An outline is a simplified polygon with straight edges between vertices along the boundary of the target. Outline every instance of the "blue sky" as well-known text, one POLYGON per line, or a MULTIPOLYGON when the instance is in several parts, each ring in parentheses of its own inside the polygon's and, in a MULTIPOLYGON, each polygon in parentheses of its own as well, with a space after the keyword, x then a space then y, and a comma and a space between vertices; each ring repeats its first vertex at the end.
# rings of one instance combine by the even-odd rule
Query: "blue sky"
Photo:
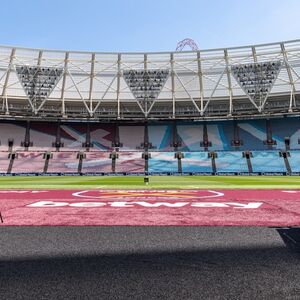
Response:
POLYGON ((193 38, 201 49, 235 46, 249 44, 273 42, 300 38, 300 0, 294 0, 209 0, 105 0, 11 0, 1 2, 0 35, 0 44, 40 48, 115 52, 122 51, 162 51, 175 50, 177 42, 187 37, 193 38))

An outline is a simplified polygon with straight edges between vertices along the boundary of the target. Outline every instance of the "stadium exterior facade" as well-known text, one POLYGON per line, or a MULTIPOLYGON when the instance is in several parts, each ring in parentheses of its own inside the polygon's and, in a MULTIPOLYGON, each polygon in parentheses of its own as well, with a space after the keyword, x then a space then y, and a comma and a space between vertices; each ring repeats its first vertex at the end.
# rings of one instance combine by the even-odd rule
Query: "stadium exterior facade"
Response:
POLYGON ((145 53, 99 53, 30 49, 0 46, 0 91, 2 98, 1 119, 43 119, 84 120, 89 119, 94 121, 117 120, 187 119, 200 120, 235 118, 268 117, 274 115, 299 114, 300 108, 300 40, 286 42, 221 49, 175 52, 145 53), (55 76, 45 89, 34 90, 29 78, 38 67, 41 77, 56 71, 55 76), (165 72, 154 94, 147 94, 147 89, 151 89, 156 78, 154 72, 165 72), (264 65, 273 75, 267 86, 260 76, 264 73, 264 65), (150 82, 137 97, 138 90, 145 82, 145 73, 150 82), (258 75, 256 71, 252 79, 248 67, 259 69, 258 75), (238 76, 246 70, 244 81, 238 76), (134 78, 130 84, 130 75, 134 78))

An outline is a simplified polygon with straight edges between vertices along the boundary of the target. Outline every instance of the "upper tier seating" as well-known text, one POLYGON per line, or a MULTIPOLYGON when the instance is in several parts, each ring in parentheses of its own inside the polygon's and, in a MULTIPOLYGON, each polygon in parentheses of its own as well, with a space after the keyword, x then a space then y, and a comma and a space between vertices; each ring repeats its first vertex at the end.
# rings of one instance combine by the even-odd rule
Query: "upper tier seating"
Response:
POLYGON ((300 118, 282 118, 280 119, 271 119, 271 123, 272 133, 273 139, 277 141, 276 149, 285 149, 285 143, 284 139, 288 137, 290 138, 290 149, 300 149, 299 138, 300 140, 300 118))
POLYGON ((12 171, 14 173, 42 173, 44 169, 45 161, 44 157, 44 153, 40 152, 18 152, 16 158, 14 159, 12 171))
POLYGON ((219 152, 218 151, 216 161, 215 159, 216 165, 216 171, 219 172, 248 172, 248 168, 246 158, 243 157, 243 152, 219 152))
POLYGON ((82 146, 82 144, 86 142, 86 125, 84 124, 61 124, 60 128, 61 142, 65 146, 60 149, 60 150, 64 151, 85 150, 82 146))
POLYGON ((264 145, 264 140, 265 142, 267 138, 266 125, 266 121, 264 120, 253 120, 251 121, 244 121, 238 122, 238 123, 240 138, 243 142, 243 144, 240 149, 241 150, 266 150, 268 146, 264 145))
POLYGON ((30 125, 30 141, 34 144, 28 149, 35 151, 35 150, 40 151, 50 151, 55 150, 55 147, 53 147, 53 144, 56 140, 57 125, 54 122, 52 126, 49 126, 49 123, 45 122, 32 122, 30 125))
POLYGON ((148 170, 150 173, 153 172, 178 172, 178 162, 177 158, 174 157, 174 152, 151 152, 151 157, 149 160, 149 166, 148 170))
POLYGON ((204 148, 200 146, 200 142, 203 141, 203 125, 197 124, 178 124, 177 127, 177 132, 181 145, 180 150, 183 151, 199 151, 204 148))
MULTIPOLYGON (((220 138, 222 142, 222 150, 226 150, 230 151, 239 150, 239 148, 232 146, 231 143, 234 139, 234 125, 232 121, 224 121, 216 123, 218 127, 219 133, 220 138)), ((211 148, 209 149, 213 150, 217 150, 215 147, 214 143, 213 143, 211 148)), ((209 138, 210 140, 210 135, 209 138)))
MULTIPOLYGON (((206 150, 211 151, 243 151, 247 150, 252 151, 277 149, 282 150, 286 149, 285 138, 289 138, 290 142, 290 150, 295 150, 300 149, 300 117, 271 118, 267 123, 266 119, 234 121, 230 120, 226 121, 187 122, 177 121, 177 134, 176 141, 179 142, 178 150, 189 152, 197 152, 206 150), (266 145, 267 137, 271 138, 271 132, 276 145, 266 145), (238 146, 233 146, 232 142, 236 137, 243 143, 238 146), (236 124, 238 130, 234 131, 234 124, 236 124), (208 144, 203 144, 206 140, 208 144)), ((63 145, 59 151, 83 151, 88 147, 90 151, 111 151, 113 147, 113 143, 119 140, 122 145, 119 151, 141 151, 146 138, 144 125, 140 123, 126 125, 123 123, 118 124, 119 132, 119 136, 117 137, 116 124, 112 123, 105 124, 97 123, 90 123, 89 126, 85 123, 69 123, 65 122, 60 124, 60 140, 63 145), (90 141, 92 145, 86 145, 88 128, 90 128, 90 141)), ((57 133, 57 122, 52 122, 32 121, 29 123, 18 121, 4 121, 0 123, 0 151, 8 151, 8 141, 13 140, 13 151, 19 151, 27 150, 21 144, 27 141, 31 142, 28 150, 33 151, 54 151, 57 133), (29 135, 26 134, 26 127, 30 128, 29 135)), ((151 146, 148 151, 168 152, 174 150, 173 146, 175 134, 173 121, 161 123, 151 123, 149 120, 148 127, 148 140, 151 146)))
POLYGON ((141 126, 133 125, 131 126, 119 126, 119 133, 120 141, 123 145, 123 147, 119 149, 121 150, 119 151, 136 151, 139 147, 140 149, 141 145, 144 141, 144 126, 141 126))
POLYGON ((8 151, 8 140, 12 139, 13 141, 13 150, 24 150, 24 147, 20 144, 25 141, 26 123, 22 122, 17 122, 19 123, 0 123, 0 140, 1 144, 0 149, 2 151, 8 151))
POLYGON ((90 124, 90 138, 91 142, 94 146, 90 148, 90 151, 106 151, 112 149, 112 143, 115 139, 115 133, 116 135, 115 126, 108 124, 90 124))
POLYGON ((223 128, 217 124, 207 124, 207 129, 208 141, 211 142, 211 147, 208 148, 211 150, 228 150, 229 148, 230 142, 226 140, 225 136, 223 132, 223 128), (229 142, 229 146, 228 144, 229 142))
POLYGON ((148 126, 148 131, 149 143, 151 143, 153 148, 153 150, 162 151, 168 151, 172 150, 171 144, 172 142, 172 126, 170 125, 152 125, 148 126))
POLYGON ((251 160, 253 171, 254 172, 286 172, 287 170, 283 158, 279 156, 279 152, 275 151, 253 151, 252 154, 251 160))

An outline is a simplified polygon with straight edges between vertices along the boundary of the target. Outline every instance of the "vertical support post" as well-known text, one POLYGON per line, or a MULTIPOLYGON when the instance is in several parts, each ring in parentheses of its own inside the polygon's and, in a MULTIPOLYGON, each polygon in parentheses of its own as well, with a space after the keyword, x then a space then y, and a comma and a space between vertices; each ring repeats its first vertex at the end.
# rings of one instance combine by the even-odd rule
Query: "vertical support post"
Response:
POLYGON ((117 66, 118 66, 117 83, 117 119, 120 119, 120 85, 121 69, 121 54, 118 54, 117 66))
POLYGON ((232 90, 231 73, 229 63, 228 54, 228 50, 226 49, 224 49, 224 55, 226 66, 226 71, 228 84, 229 98, 229 116, 233 115, 232 114, 233 108, 233 95, 232 90))
POLYGON ((256 50, 254 46, 251 47, 252 52, 252 56, 253 56, 254 63, 257 63, 258 62, 256 52, 256 50))
POLYGON ((288 76, 290 85, 291 85, 290 101, 289 106, 289 112, 292 112, 293 110, 293 105, 296 106, 295 95, 296 90, 295 87, 294 81, 291 70, 289 63, 288 65, 288 60, 286 51, 285 47, 283 43, 280 44, 282 54, 284 59, 284 61, 288 76))
POLYGON ((216 173, 217 172, 215 158, 216 160, 217 154, 214 152, 210 152, 209 154, 211 158, 212 167, 212 171, 215 175, 216 173))
POLYGON ((116 157, 114 157, 116 156, 112 157, 112 172, 115 173, 116 171, 116 157))
POLYGON ((148 150, 144 152, 145 167, 145 172, 147 175, 149 168, 149 155, 150 157, 148 150))
POLYGON ((281 151, 280 150, 279 155, 284 161, 284 162, 287 172, 288 175, 291 174, 292 171, 288 160, 289 152, 285 151, 281 151))
POLYGON ((200 51, 198 51, 197 54, 198 71, 198 75, 200 91, 200 104, 201 116, 203 115, 204 105, 204 94, 203 79, 202 75, 201 58, 200 51))
POLYGON ((42 57, 43 53, 43 51, 39 51, 37 65, 40 66, 41 66, 42 57))
POLYGON ((77 172, 80 174, 81 174, 82 170, 84 155, 84 153, 80 152, 78 154, 78 159, 79 159, 77 172))
POLYGON ((170 146, 174 147, 174 150, 175 152, 178 151, 179 142, 178 141, 177 126, 177 121, 175 120, 173 120, 172 132, 173 138, 172 145, 170 146))
POLYGON ((60 127, 60 120, 57 124, 56 138, 55 145, 56 151, 60 151, 59 150, 61 146, 61 142, 60 127))
POLYGON ((115 147, 119 148, 121 146, 120 139, 119 128, 119 124, 117 121, 115 124, 115 136, 113 144, 113 147, 115 147))
POLYGON ((176 119, 176 107, 175 90, 175 83, 174 66, 174 55, 172 52, 170 55, 171 75, 171 84, 172 102, 172 118, 176 119))
POLYGON ((149 142, 148 127, 148 122, 146 121, 144 125, 144 138, 143 147, 145 151, 148 151, 149 149, 149 142))
POLYGON ((85 146, 87 151, 89 151, 91 146, 93 145, 91 145, 90 130, 90 124, 88 121, 86 124, 86 137, 85 146))
POLYGON ((177 152, 175 156, 177 157, 178 169, 178 173, 182 173, 182 162, 183 154, 181 152, 177 152))
POLYGON ((93 112, 93 85, 94 79, 95 73, 94 75, 95 59, 95 53, 92 53, 91 62, 91 67, 90 78, 89 95, 89 103, 90 111, 93 112))
POLYGON ((207 129, 207 125, 205 122, 203 125, 203 141, 204 151, 208 151, 209 142, 207 129))
POLYGON ((65 90, 66 80, 68 64, 69 56, 69 52, 66 52, 65 56, 64 65, 64 71, 62 85, 61 95, 62 107, 62 115, 64 118, 65 114, 65 99, 64 101, 65 94, 65 90))
POLYGON ((245 157, 247 164, 249 174, 250 173, 254 172, 253 171, 253 169, 251 159, 252 153, 250 151, 246 151, 244 152, 243 153, 243 157, 245 157))
POLYGON ((28 150, 30 143, 30 122, 31 121, 27 120, 26 125, 25 137, 24 141, 25 151, 29 151, 28 150))
MULTIPOLYGON (((148 116, 149 109, 148 106, 148 99, 144 99, 145 104, 144 108, 145 107, 144 111, 145 117, 146 119, 148 116)), ((144 70, 147 71, 147 54, 144 54, 144 70)))
MULTIPOLYGON (((258 61, 256 51, 255 46, 253 46, 251 47, 253 59, 254 63, 258 63, 258 61)), ((258 106, 258 111, 261 112, 262 108, 261 110, 262 102, 260 102, 258 106)))

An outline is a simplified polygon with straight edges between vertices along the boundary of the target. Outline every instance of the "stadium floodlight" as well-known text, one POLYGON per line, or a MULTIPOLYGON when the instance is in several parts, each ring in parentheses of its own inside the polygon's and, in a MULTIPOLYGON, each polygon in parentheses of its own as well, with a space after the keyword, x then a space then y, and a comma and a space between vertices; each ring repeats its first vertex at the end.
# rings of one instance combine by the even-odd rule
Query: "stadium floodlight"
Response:
POLYGON ((255 63, 251 64, 245 64, 235 65, 231 66, 231 70, 234 77, 242 89, 247 95, 253 104, 261 110, 264 106, 271 90, 276 80, 281 69, 282 64, 281 61, 276 61, 272 62, 268 61, 268 62, 255 63))
POLYGON ((48 67, 38 66, 22 66, 18 65, 16 68, 16 72, 21 83, 28 97, 29 102, 33 111, 36 113, 40 110, 43 105, 48 98, 50 94, 56 86, 62 76, 63 72, 63 68, 48 67))
POLYGON ((147 115, 150 111, 154 103, 161 91, 163 87, 166 82, 170 72, 166 69, 163 70, 159 69, 154 69, 150 70, 123 70, 123 76, 127 84, 135 98, 142 111, 147 115))

